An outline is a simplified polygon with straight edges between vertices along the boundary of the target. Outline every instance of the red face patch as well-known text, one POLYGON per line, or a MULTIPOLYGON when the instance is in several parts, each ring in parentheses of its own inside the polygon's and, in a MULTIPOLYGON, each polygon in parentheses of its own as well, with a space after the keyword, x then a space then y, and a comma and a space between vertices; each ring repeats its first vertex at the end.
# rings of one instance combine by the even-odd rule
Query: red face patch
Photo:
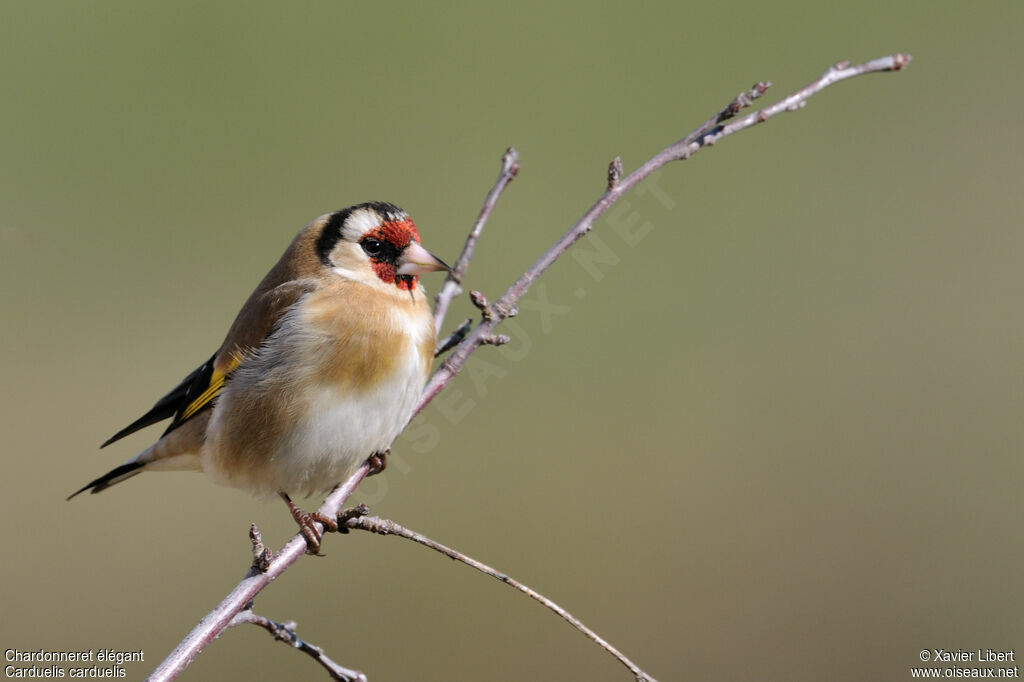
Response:
POLYGON ((389 243, 397 249, 401 250, 407 246, 411 240, 420 241, 418 232, 412 220, 408 218, 400 221, 391 221, 383 223, 373 231, 368 232, 366 236, 370 236, 389 243))
MULTIPOLYGON (((390 244, 397 250, 401 251, 413 240, 419 242, 420 238, 417 230, 412 220, 407 218, 400 221, 391 221, 385 222, 375 229, 366 233, 365 237, 372 237, 390 244)), ((398 276, 392 263, 371 259, 371 265, 375 273, 383 282, 395 284, 399 289, 411 291, 415 289, 418 278, 412 275, 398 276)))

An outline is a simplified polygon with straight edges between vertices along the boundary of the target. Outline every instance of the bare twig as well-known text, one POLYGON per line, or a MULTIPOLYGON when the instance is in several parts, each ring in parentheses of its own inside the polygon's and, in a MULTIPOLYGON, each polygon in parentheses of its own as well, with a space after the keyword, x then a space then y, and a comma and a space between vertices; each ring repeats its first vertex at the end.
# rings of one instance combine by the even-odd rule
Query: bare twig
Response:
POLYGON ((250 609, 244 609, 233 617, 229 623, 229 627, 245 624, 251 624, 261 627, 266 630, 277 640, 288 644, 311 657, 329 673, 332 679, 341 682, 367 682, 367 678, 362 672, 346 668, 334 661, 325 654, 323 649, 301 639, 296 632, 297 625, 293 622, 280 623, 256 614, 250 609))
MULTIPOLYGON (((307 547, 304 537, 297 533, 275 554, 263 570, 258 566, 252 567, 240 583, 209 613, 204 617, 147 679, 156 682, 175 679, 202 650, 228 627, 233 617, 244 609, 259 592, 280 575, 306 551, 307 547)), ((341 507, 368 472, 369 464, 365 462, 347 481, 333 490, 327 497, 318 511, 328 518, 335 517, 341 507)))
POLYGON ((428 382, 416 414, 459 373, 471 354, 489 338, 498 324, 515 313, 518 302, 527 292, 531 286, 570 246, 589 232, 596 221, 624 194, 654 172, 672 161, 687 159, 695 152, 718 141, 727 136, 768 120, 782 112, 800 110, 810 97, 834 83, 868 73, 901 70, 910 63, 910 55, 900 53, 854 66, 841 62, 830 68, 820 77, 805 87, 776 104, 729 123, 723 124, 764 92, 770 84, 763 82, 740 94, 722 110, 688 135, 660 152, 623 179, 609 183, 606 190, 578 221, 494 302, 488 308, 489 313, 441 365, 428 382))
MULTIPOLYGON (((459 374, 471 354, 483 344, 495 343, 494 327, 517 313, 517 304, 531 286, 572 244, 590 231, 595 221, 628 191, 654 172, 674 160, 681 160, 729 135, 765 121, 785 111, 799 111, 809 98, 830 85, 849 78, 870 73, 901 70, 910 63, 910 54, 896 54, 854 66, 841 61, 807 86, 776 104, 726 124, 767 89, 768 83, 760 83, 739 95, 722 110, 688 135, 660 152, 623 179, 617 168, 610 171, 606 190, 578 221, 494 302, 482 308, 484 320, 462 340, 429 380, 413 415, 417 414, 459 374)), ((305 552, 307 544, 301 534, 297 534, 264 565, 260 560, 226 598, 196 626, 148 679, 158 681, 173 679, 214 639, 219 635, 259 592, 305 552)), ((501 174, 488 196, 452 274, 438 295, 435 315, 439 329, 452 298, 457 295, 481 230, 501 193, 519 169, 516 151, 510 147, 503 157, 501 174)), ((369 465, 365 464, 328 496, 317 512, 327 517, 334 517, 367 473, 369 465)))
POLYGON ((441 289, 435 298, 435 317, 436 333, 440 336, 442 326, 449 307, 452 300, 461 293, 461 284, 474 253, 476 243, 489 217, 506 186, 513 180, 519 171, 518 154, 514 147, 508 147, 502 158, 502 166, 498 178, 486 197, 477 219, 467 238, 462 252, 449 273, 441 289))
POLYGON ((349 518, 346 523, 349 528, 364 530, 383 535, 394 535, 411 540, 439 552, 452 559, 459 561, 508 585, 532 598, 561 617, 618 660, 632 672, 638 682, 658 682, 608 642, 566 610, 548 598, 505 574, 464 554, 389 520, 368 516, 349 518))

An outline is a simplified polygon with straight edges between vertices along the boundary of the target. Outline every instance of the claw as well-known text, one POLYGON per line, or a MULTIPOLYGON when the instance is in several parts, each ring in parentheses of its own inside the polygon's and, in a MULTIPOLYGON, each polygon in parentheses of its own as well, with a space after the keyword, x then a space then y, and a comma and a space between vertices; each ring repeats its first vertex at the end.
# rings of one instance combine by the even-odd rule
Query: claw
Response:
POLYGON ((294 504, 286 493, 280 491, 280 495, 287 505, 291 514, 307 544, 306 554, 321 556, 320 549, 323 532, 335 532, 339 530, 338 522, 317 512, 310 514, 304 511, 294 504), (317 527, 316 523, 322 524, 324 530, 322 531, 317 527))
POLYGON ((367 460, 370 466, 367 476, 372 476, 381 473, 386 469, 387 463, 387 457, 390 453, 390 448, 384 451, 372 454, 367 460))

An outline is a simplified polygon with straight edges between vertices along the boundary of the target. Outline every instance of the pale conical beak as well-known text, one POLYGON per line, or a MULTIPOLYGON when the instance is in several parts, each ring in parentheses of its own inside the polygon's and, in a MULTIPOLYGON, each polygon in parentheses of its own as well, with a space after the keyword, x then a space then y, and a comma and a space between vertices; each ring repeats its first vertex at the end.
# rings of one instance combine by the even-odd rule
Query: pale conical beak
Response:
POLYGON ((399 275, 417 275, 431 271, 450 270, 449 266, 429 252, 416 241, 410 241, 396 261, 397 267, 395 272, 399 275))

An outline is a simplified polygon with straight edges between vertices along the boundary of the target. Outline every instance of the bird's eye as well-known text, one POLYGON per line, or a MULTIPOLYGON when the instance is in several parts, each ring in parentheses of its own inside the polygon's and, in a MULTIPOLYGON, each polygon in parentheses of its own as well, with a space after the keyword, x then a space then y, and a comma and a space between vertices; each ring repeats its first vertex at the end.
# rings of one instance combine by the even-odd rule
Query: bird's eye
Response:
POLYGON ((382 254, 384 250, 384 245, 381 241, 374 238, 366 238, 361 241, 361 245, 365 253, 371 257, 376 257, 382 254))

